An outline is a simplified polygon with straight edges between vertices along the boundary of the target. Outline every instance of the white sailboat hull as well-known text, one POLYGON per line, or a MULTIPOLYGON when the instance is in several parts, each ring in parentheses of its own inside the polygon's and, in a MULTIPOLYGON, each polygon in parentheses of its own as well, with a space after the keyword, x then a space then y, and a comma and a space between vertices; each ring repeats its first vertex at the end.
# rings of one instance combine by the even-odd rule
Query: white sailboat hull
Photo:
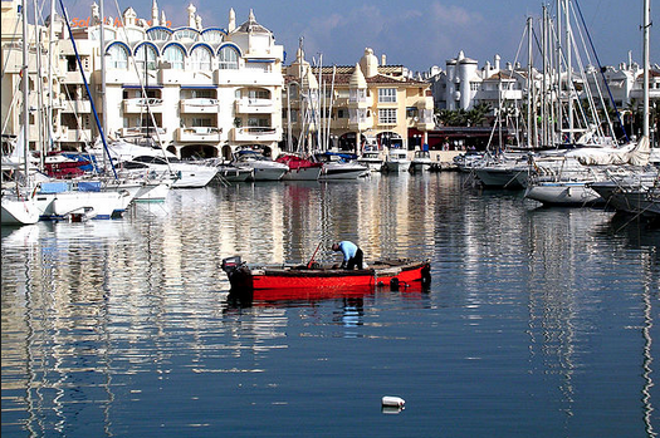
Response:
POLYGON ((36 206, 33 199, 19 199, 3 198, 1 204, 1 221, 2 225, 25 225, 37 223, 39 219, 39 211, 36 206))
POLYGON ((600 195, 590 188, 585 183, 575 182, 548 182, 527 187, 524 197, 534 200, 547 205, 590 205, 604 202, 600 195))

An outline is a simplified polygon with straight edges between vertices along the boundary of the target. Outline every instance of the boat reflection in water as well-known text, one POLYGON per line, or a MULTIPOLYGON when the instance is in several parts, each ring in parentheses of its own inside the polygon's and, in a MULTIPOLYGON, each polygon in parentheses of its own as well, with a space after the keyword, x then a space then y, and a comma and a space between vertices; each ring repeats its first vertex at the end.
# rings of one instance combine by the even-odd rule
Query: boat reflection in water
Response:
MULTIPOLYGON (((251 291, 231 289, 227 298, 227 305, 232 308, 261 307, 279 306, 284 307, 311 305, 323 301, 343 301, 346 312, 342 316, 342 321, 345 325, 349 321, 355 321, 363 311, 364 299, 373 298, 377 295, 388 293, 405 295, 409 297, 420 297, 430 291, 429 285, 418 282, 395 287, 388 285, 383 285, 375 287, 370 286, 346 287, 322 287, 275 289, 259 289, 251 291)), ((353 322, 352 326, 361 324, 353 322)))

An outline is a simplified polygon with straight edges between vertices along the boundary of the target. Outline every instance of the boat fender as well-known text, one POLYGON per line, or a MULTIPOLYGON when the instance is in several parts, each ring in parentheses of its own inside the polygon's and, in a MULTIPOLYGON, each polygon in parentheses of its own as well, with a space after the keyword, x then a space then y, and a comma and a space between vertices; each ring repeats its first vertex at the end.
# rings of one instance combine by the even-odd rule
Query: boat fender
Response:
POLYGON ((395 277, 390 280, 390 285, 391 289, 395 291, 399 289, 400 282, 398 278, 395 277))
POLYGON ((383 407, 388 407, 403 408, 405 404, 405 400, 399 397, 395 396, 383 396, 381 402, 383 407))

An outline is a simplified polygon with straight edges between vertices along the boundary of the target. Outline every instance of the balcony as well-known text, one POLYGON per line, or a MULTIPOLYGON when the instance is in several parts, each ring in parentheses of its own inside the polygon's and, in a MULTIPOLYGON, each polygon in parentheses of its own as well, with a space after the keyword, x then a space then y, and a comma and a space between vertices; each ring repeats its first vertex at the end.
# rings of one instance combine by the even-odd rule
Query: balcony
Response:
POLYGON ((143 113, 147 111, 147 110, 153 113, 159 113, 163 111, 163 100, 156 98, 134 98, 132 99, 127 99, 123 101, 123 107, 124 113, 143 113))
POLYGON ((187 113, 197 114, 200 113, 210 113, 217 114, 219 111, 218 100, 210 98, 191 98, 189 99, 184 99, 180 101, 180 110, 182 114, 187 113))
MULTIPOLYGON (((132 127, 128 128, 121 128, 120 132, 122 137, 146 137, 147 135, 152 136, 156 135, 156 128, 152 127, 132 127)), ((162 128, 157 128, 157 132, 159 135, 163 135, 166 133, 166 129, 162 128)))
POLYGON ((415 118, 415 126, 418 130, 422 131, 426 131, 431 130, 435 128, 435 122, 433 113, 433 109, 419 109, 419 116, 415 118))
POLYGON ((184 127, 176 129, 175 136, 176 140, 180 142, 206 142, 217 143, 221 141, 221 137, 222 129, 213 127, 184 127))
POLYGON ((233 135, 233 140, 237 142, 276 142, 281 140, 281 136, 279 131, 277 128, 265 127, 238 127, 232 129, 233 135))
POLYGON ((64 113, 83 114, 87 114, 91 113, 91 104, 89 100, 64 100, 63 105, 62 112, 64 113))
POLYGON ((270 114, 274 112, 275 108, 272 99, 248 98, 241 98, 236 101, 235 105, 235 109, 236 113, 245 114, 255 114, 259 113, 264 114, 270 114))
POLYGON ((90 142, 93 138, 91 129, 76 129, 63 126, 61 136, 59 139, 60 142, 90 142))

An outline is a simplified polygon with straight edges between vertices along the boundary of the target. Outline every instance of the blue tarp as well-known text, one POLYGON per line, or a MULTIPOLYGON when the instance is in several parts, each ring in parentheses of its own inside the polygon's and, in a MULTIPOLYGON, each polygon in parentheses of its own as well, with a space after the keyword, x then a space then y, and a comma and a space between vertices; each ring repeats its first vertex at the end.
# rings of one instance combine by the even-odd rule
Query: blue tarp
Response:
POLYGON ((67 182, 45 182, 40 184, 40 193, 47 194, 52 194, 64 192, 69 190, 69 186, 67 182))
POLYGON ((95 182, 84 182, 82 181, 78 183, 78 191, 83 192, 100 192, 101 190, 101 182, 93 181, 95 182))

